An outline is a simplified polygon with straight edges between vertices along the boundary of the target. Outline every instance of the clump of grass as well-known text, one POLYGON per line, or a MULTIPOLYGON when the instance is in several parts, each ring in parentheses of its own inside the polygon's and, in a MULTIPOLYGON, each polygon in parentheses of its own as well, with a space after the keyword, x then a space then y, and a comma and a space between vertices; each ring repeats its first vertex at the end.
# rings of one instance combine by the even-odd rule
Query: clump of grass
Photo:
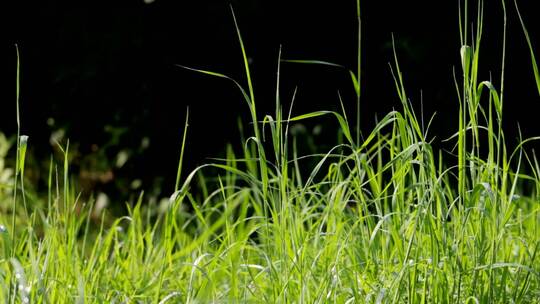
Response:
MULTIPOLYGON (((33 200, 20 207, 26 196, 23 188, 24 148, 22 139, 17 141, 18 158, 12 193, 11 225, 0 228, 3 255, 0 261, 0 297, 8 303, 96 303, 113 302, 198 303, 217 302, 290 303, 381 303, 386 302, 427 303, 530 303, 540 298, 539 226, 540 166, 535 155, 522 148, 531 139, 525 139, 515 148, 506 147, 502 126, 504 71, 499 89, 490 81, 478 80, 482 24, 481 1, 473 37, 469 37, 467 12, 460 16, 461 48, 461 71, 454 74, 460 112, 459 129, 449 141, 456 142, 457 166, 449 166, 451 156, 435 149, 410 105, 395 49, 392 70, 401 110, 388 113, 369 134, 361 137, 358 120, 354 131, 345 113, 322 111, 292 116, 293 100, 284 112, 279 84, 281 53, 277 65, 276 107, 274 115, 258 116, 246 52, 235 19, 247 80, 247 87, 222 74, 203 70, 192 70, 233 81, 242 93, 251 117, 251 136, 243 140, 240 156, 229 147, 225 158, 202 165, 181 181, 181 164, 185 146, 183 140, 175 194, 162 206, 143 205, 143 197, 128 206, 128 214, 109 223, 91 220, 95 215, 92 201, 80 202, 70 182, 67 145, 61 149, 66 159, 59 169, 51 162, 47 208, 31 207, 33 200), (333 148, 315 155, 298 156, 295 137, 288 132, 291 124, 324 115, 335 116, 343 140, 333 148), (316 166, 306 168, 306 159, 315 160, 316 166)), ((360 108, 360 67, 350 73, 360 108)), ((0 223, 8 223, 9 217, 2 213, 0 223)), ((292 60, 312 64, 326 62, 292 60)))

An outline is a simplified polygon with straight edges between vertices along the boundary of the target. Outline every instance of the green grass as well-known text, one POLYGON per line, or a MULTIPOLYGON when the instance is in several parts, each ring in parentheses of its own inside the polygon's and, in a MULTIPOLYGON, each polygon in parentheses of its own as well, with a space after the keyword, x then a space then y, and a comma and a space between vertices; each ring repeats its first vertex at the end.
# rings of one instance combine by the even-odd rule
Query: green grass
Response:
MULTIPOLYGON (((276 107, 274 114, 261 117, 257 111, 246 52, 235 17, 248 87, 222 74, 203 70, 192 70, 232 81, 241 91, 249 110, 252 128, 238 150, 228 147, 226 157, 203 165, 182 178, 182 166, 188 122, 186 118, 177 176, 176 191, 169 200, 159 205, 143 203, 144 196, 128 205, 128 215, 113 219, 92 200, 82 202, 69 176, 69 143, 61 147, 65 161, 57 165, 51 160, 47 195, 35 195, 24 189, 26 138, 18 133, 16 169, 11 171, 3 164, 10 142, 0 137, 0 221, 1 225, 0 298, 3 303, 422 303, 532 303, 540 300, 540 203, 540 164, 534 154, 523 148, 531 139, 522 139, 517 147, 507 147, 502 126, 504 95, 504 70, 506 34, 503 38, 501 83, 498 89, 492 82, 478 79, 482 24, 482 10, 480 4, 472 38, 466 8, 460 18, 461 48, 461 70, 455 72, 456 102, 459 106, 459 129, 448 141, 456 144, 452 154, 435 150, 423 124, 412 110, 395 50, 391 68, 401 109, 387 114, 369 134, 359 134, 359 114, 351 124, 345 113, 322 111, 292 116, 294 98, 284 110, 279 88, 280 64, 306 63, 333 65, 324 61, 280 60, 277 68, 276 107), (331 150, 311 155, 298 155, 296 140, 289 130, 293 124, 324 115, 334 116, 341 141, 331 150)), ((357 72, 349 71, 360 114, 360 49, 357 72)), ((539 82, 533 47, 522 22, 531 52, 533 72, 539 82)))

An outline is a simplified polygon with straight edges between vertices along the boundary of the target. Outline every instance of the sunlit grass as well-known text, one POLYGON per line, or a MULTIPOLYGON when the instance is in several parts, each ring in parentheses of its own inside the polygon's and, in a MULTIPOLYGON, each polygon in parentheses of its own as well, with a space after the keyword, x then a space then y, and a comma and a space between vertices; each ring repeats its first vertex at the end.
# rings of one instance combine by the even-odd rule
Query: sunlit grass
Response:
MULTIPOLYGON (((175 191, 170 200, 159 206, 143 203, 144 197, 128 205, 128 215, 111 221, 105 210, 97 215, 93 200, 82 201, 70 181, 68 157, 69 143, 60 148, 65 157, 63 163, 50 165, 48 196, 44 199, 29 197, 23 186, 26 137, 18 133, 16 169, 9 173, 2 163, 1 172, 12 184, 0 187, 1 215, 0 299, 7 303, 323 303, 530 303, 540 300, 540 263, 537 257, 540 245, 540 166, 535 155, 523 148, 531 139, 522 139, 518 147, 507 147, 502 126, 504 73, 498 89, 491 79, 478 79, 482 26, 482 8, 480 3, 472 38, 466 11, 460 16, 461 61, 455 73, 456 103, 460 108, 459 129, 448 141, 456 144, 452 154, 435 150, 426 127, 412 110, 395 49, 391 68, 401 109, 389 113, 381 119, 371 133, 360 135, 359 114, 352 123, 345 113, 322 111, 292 116, 294 100, 282 101, 279 86, 280 64, 333 64, 312 60, 282 60, 278 60, 275 113, 261 117, 256 108, 247 55, 235 20, 248 86, 220 73, 190 68, 194 71, 233 81, 241 91, 251 118, 249 135, 238 149, 228 148, 225 158, 212 161, 187 174, 182 174, 182 166, 188 122, 186 117, 175 191), (336 119, 336 131, 343 140, 330 150, 311 155, 298 155, 295 137, 288 131, 293 124, 328 114, 336 119)), ((360 112, 360 58, 356 72, 349 71, 360 112)), ((527 37, 534 68, 536 64, 531 42, 527 37)))

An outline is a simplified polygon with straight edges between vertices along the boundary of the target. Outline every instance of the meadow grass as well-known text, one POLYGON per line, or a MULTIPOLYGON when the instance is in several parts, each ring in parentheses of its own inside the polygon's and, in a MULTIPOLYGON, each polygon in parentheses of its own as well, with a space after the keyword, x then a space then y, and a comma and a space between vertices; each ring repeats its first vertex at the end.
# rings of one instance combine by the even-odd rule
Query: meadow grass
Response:
MULTIPOLYGON (((396 51, 391 68, 401 109, 385 115, 368 135, 360 133, 360 33, 358 37, 358 65, 356 71, 349 71, 356 94, 357 120, 351 123, 345 113, 322 111, 292 116, 294 98, 284 110, 279 87, 280 65, 298 63, 334 65, 323 61, 283 60, 280 53, 277 68, 275 114, 259 118, 246 51, 235 20, 247 81, 246 87, 225 75, 204 70, 189 69, 233 81, 241 92, 249 110, 252 128, 239 149, 227 148, 226 156, 204 164, 182 178, 182 164, 188 127, 187 115, 183 136, 175 190, 167 202, 159 206, 145 203, 143 193, 137 202, 128 203, 126 216, 112 219, 91 200, 82 201, 69 174, 69 143, 61 147, 65 162, 56 164, 51 160, 48 178, 48 193, 44 199, 25 191, 24 165, 27 138, 18 133, 16 169, 10 172, 4 165, 8 142, 2 138, 0 151, 2 184, 0 189, 1 215, 0 299, 6 303, 406 303, 534 303, 540 300, 540 263, 537 256, 540 245, 540 165, 534 153, 528 152, 522 147, 536 138, 521 140, 516 148, 507 147, 502 125, 506 31, 503 38, 500 89, 490 80, 478 80, 482 24, 482 1, 471 32, 466 0, 460 18, 461 48, 460 72, 455 72, 459 128, 448 141, 456 144, 451 154, 434 149, 426 127, 413 111, 405 89, 396 51), (342 141, 330 150, 310 155, 298 155, 297 141, 289 130, 293 124, 324 115, 334 116, 342 141)), ((522 21, 537 84, 540 80, 530 39, 522 21)), ((358 24, 361 11, 357 2, 358 24)))

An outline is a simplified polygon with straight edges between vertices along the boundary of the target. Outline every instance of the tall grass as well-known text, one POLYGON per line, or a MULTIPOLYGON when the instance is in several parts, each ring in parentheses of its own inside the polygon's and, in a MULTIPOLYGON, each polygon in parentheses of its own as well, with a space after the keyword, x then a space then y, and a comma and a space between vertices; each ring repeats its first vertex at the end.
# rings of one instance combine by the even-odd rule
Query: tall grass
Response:
MULTIPOLYGON (((181 167, 188 127, 186 116, 175 194, 160 206, 143 204, 144 196, 128 206, 128 215, 109 222, 107 212, 94 208, 94 201, 82 202, 70 182, 67 145, 61 149, 65 157, 62 164, 51 163, 47 204, 35 197, 25 203, 23 171, 26 139, 19 135, 17 142, 17 164, 11 192, 2 187, 2 210, 0 223, 13 222, 1 227, 3 254, 0 263, 0 298, 6 303, 293 303, 531 303, 540 300, 540 263, 537 255, 540 245, 540 166, 535 154, 527 152, 522 146, 533 139, 522 139, 518 147, 506 147, 502 124, 506 30, 501 50, 503 55, 499 90, 492 81, 479 79, 483 3, 479 1, 473 37, 469 37, 468 4, 466 0, 460 18, 461 48, 460 71, 455 72, 456 102, 459 106, 459 130, 448 140, 456 144, 452 154, 435 150, 424 126, 412 109, 395 49, 391 67, 401 110, 388 113, 369 134, 360 135, 358 113, 354 131, 345 112, 322 111, 292 116, 294 100, 281 102, 280 85, 280 64, 303 63, 333 65, 323 61, 283 60, 280 53, 276 69, 276 107, 274 115, 261 116, 257 111, 247 56, 236 19, 233 14, 246 75, 247 87, 223 74, 199 69, 188 69, 232 81, 241 91, 251 118, 251 135, 243 140, 239 155, 230 146, 225 157, 200 166, 181 180, 181 167), (297 140, 289 131, 292 124, 332 114, 343 140, 330 150, 311 155, 298 155, 297 140)), ((360 114, 360 48, 357 72, 350 72, 360 114)), ((537 65, 528 34, 522 23, 531 51, 533 67, 537 65)), ((358 21, 360 25, 360 6, 357 0, 358 21)))

